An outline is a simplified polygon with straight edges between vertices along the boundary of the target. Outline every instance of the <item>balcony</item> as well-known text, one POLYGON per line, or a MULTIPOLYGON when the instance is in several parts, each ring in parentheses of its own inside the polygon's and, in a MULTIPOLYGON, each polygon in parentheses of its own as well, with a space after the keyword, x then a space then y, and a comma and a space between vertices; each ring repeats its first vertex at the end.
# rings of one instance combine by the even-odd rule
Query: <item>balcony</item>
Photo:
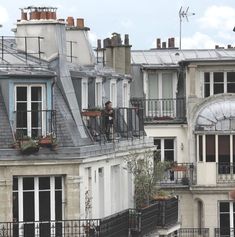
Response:
POLYGON ((217 163, 217 169, 216 167, 217 173, 217 183, 234 183, 235 181, 235 163, 224 162, 221 162, 217 163))
POLYGON ((54 110, 22 110, 13 112, 15 117, 14 120, 14 126, 15 136, 16 140, 22 140, 26 137, 29 137, 33 139, 37 139, 48 134, 52 134, 56 137, 56 111, 54 110))
POLYGON ((132 209, 128 209, 110 216, 100 219, 89 219, 67 220, 40 221, 22 222, 0 222, 0 236, 5 237, 34 237, 39 236, 56 237, 54 236, 84 237, 88 236, 93 237, 97 236, 102 237, 126 237, 130 236, 129 233, 133 236, 143 236, 151 231, 163 228, 167 228, 179 223, 178 222, 178 200, 174 198, 169 199, 156 202, 146 208, 140 210, 132 209))
POLYGON ((183 187, 187 187, 195 183, 195 175, 196 175, 195 171, 195 167, 193 163, 174 163, 171 168, 166 170, 162 180, 160 181, 159 185, 163 187, 173 187, 171 186, 178 187, 176 186, 183 187))
POLYGON ((178 230, 176 235, 173 237, 179 237, 177 236, 184 237, 207 237, 211 236, 208 234, 210 233, 209 228, 182 228, 178 230))
POLYGON ((159 99, 152 99, 136 98, 132 98, 131 101, 132 106, 139 108, 143 108, 144 120, 145 123, 185 123, 186 121, 186 115, 185 98, 159 99))
POLYGON ((139 138, 145 135, 144 130, 143 113, 143 109, 135 108, 115 108, 113 118, 111 122, 107 121, 107 118, 103 115, 102 111, 96 111, 92 108, 82 112, 83 120, 88 129, 89 133, 91 137, 94 142, 112 142, 120 140, 126 140, 130 139, 139 138))

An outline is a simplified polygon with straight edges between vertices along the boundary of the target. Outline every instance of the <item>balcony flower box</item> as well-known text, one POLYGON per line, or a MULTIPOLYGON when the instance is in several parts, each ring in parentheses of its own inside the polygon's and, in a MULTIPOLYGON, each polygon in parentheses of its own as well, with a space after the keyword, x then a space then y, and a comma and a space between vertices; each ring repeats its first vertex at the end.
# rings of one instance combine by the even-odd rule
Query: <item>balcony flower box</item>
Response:
POLYGON ((187 171, 187 167, 183 165, 175 165, 177 166, 173 166, 171 169, 172 171, 179 172, 186 172, 187 171))
POLYGON ((82 116, 91 117, 100 117, 101 115, 101 111, 90 110, 88 111, 84 111, 82 112, 82 116))
POLYGON ((40 146, 47 146, 52 145, 52 136, 51 135, 47 135, 47 136, 40 138, 38 143, 39 143, 40 146))
POLYGON ((38 143, 34 140, 30 138, 26 139, 25 139, 21 141, 20 142, 20 150, 22 154, 24 154, 29 155, 39 151, 39 147, 38 143))

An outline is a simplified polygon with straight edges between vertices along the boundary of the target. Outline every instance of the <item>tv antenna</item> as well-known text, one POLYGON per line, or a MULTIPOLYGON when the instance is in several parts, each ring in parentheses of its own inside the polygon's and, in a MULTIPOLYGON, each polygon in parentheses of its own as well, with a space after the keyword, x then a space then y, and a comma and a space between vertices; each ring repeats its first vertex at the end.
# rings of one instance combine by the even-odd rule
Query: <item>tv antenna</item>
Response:
POLYGON ((189 7, 185 8, 187 9, 185 11, 181 5, 181 7, 179 11, 180 28, 180 34, 179 43, 179 47, 181 50, 181 46, 182 32, 182 22, 184 18, 185 18, 188 23, 189 21, 188 17, 190 16, 194 16, 196 14, 194 13, 189 12, 189 7))

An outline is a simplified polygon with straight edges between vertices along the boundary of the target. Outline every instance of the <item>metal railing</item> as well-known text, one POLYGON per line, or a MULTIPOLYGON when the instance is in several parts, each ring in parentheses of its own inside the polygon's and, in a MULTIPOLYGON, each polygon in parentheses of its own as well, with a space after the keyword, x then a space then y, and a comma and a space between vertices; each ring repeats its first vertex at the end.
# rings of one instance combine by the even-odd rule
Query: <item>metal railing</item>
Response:
POLYGON ((105 114, 101 111, 88 110, 82 113, 84 122, 88 129, 93 140, 101 142, 132 139, 136 137, 139 138, 145 135, 144 128, 143 113, 143 109, 135 108, 117 108, 113 110, 113 114, 111 118, 105 114))
POLYGON ((179 185, 180 186, 189 186, 195 183, 195 167, 193 163, 177 163, 173 165, 172 166, 170 169, 166 170, 162 180, 160 181, 160 185, 163 186, 179 185))
POLYGON ((22 222, 5 222, 0 223, 0 236, 3 237, 61 237, 89 237, 100 236, 100 219, 81 219, 79 220, 72 220, 50 221, 44 221, 22 222))
POLYGON ((39 37, 21 36, 0 36, 0 57, 3 61, 7 61, 6 55, 13 55, 18 56, 16 55, 22 56, 21 59, 24 59, 27 64, 28 61, 28 57, 31 56, 37 57, 40 60, 42 57, 43 52, 41 51, 41 47, 42 43, 40 42, 45 38, 38 36, 39 37), (34 46, 33 49, 35 50, 29 50, 29 45, 34 46))
POLYGON ((14 123, 15 132, 15 136, 17 140, 23 140, 25 136, 26 137, 30 137, 34 139, 38 138, 42 136, 45 136, 49 134, 53 134, 55 137, 57 132, 56 127, 56 111, 54 110, 26 110, 28 111, 19 110, 17 111, 14 111, 15 118, 14 123))
POLYGON ((140 108, 143 108, 144 112, 144 118, 145 122, 185 122, 186 120, 186 111, 185 98, 181 98, 161 99, 152 99, 136 98, 132 98, 131 101, 132 106, 140 108))
POLYGON ((235 235, 235 233, 234 228, 215 228, 215 237, 234 237, 235 235))
POLYGON ((177 231, 177 233, 173 236, 176 237, 209 237, 209 228, 182 228, 177 231))
POLYGON ((235 182, 235 163, 224 162, 220 162, 216 164, 217 166, 216 171, 217 169, 217 183, 222 183, 235 182))

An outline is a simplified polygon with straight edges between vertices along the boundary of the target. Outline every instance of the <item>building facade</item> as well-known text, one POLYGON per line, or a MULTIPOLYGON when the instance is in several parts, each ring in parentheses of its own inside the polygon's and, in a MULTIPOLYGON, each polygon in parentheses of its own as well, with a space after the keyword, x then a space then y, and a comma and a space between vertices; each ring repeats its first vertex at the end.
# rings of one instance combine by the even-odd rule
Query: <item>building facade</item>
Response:
POLYGON ((161 161, 171 162, 172 166, 166 173, 164 178, 159 184, 162 189, 175 192, 179 199, 179 220, 182 228, 194 228, 198 229, 209 228, 210 236, 232 236, 234 225, 234 202, 231 197, 230 193, 234 188, 234 132, 233 123, 234 119, 235 77, 235 52, 233 48, 204 50, 179 50, 172 45, 167 48, 158 41, 158 47, 152 50, 132 51, 132 70, 133 82, 131 86, 131 97, 132 105, 144 108, 145 124, 145 129, 148 136, 154 138, 154 142, 159 152, 161 161))

